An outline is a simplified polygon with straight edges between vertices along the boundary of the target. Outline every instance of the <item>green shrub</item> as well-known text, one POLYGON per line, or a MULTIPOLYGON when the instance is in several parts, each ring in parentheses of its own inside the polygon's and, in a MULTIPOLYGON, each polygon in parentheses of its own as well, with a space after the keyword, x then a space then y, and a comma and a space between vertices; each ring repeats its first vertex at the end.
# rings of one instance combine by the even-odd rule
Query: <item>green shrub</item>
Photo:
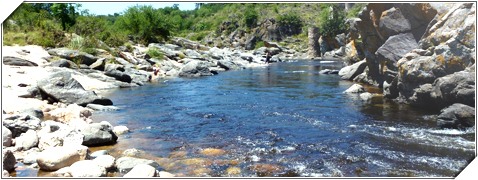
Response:
POLYGON ((247 5, 244 14, 244 18, 243 20, 246 27, 251 29, 255 27, 257 23, 258 19, 258 14, 252 5, 247 5))
POLYGON ((348 11, 346 16, 347 18, 351 18, 358 17, 358 15, 363 9, 367 4, 365 3, 358 3, 354 4, 352 8, 348 11))
POLYGON ((279 28, 281 32, 289 35, 293 35, 298 34, 301 32, 303 25, 303 23, 299 15, 298 15, 294 13, 289 13, 285 14, 282 14, 277 17, 277 21, 280 28, 279 28))
POLYGON ((256 41, 255 48, 256 49, 266 46, 265 45, 264 41, 258 41, 257 43, 256 41))
POLYGON ((119 17, 115 23, 121 30, 126 32, 134 37, 138 41, 144 43, 158 42, 160 40, 166 40, 170 38, 171 33, 168 29, 172 29, 172 25, 166 22, 167 18, 168 17, 164 17, 162 13, 151 6, 135 6, 127 9, 123 16, 119 17))
POLYGON ((342 10, 340 8, 337 4, 325 4, 320 8, 322 9, 319 16, 320 20, 319 31, 320 34, 327 37, 333 37, 337 35, 338 34, 344 33, 347 29, 347 27, 345 23, 345 12, 342 10))
POLYGON ((150 47, 150 49, 149 47, 146 53, 147 54, 152 58, 161 59, 163 58, 163 54, 158 48, 154 47, 150 47))

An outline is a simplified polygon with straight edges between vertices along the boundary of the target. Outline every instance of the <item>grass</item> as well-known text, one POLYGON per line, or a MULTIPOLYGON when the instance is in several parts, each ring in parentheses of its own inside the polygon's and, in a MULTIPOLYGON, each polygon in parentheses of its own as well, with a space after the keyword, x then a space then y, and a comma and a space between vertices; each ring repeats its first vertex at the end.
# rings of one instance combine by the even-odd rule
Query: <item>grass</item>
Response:
POLYGON ((150 47, 150 49, 149 47, 146 53, 147 54, 152 58, 161 59, 163 58, 163 54, 158 48, 154 47, 150 47))

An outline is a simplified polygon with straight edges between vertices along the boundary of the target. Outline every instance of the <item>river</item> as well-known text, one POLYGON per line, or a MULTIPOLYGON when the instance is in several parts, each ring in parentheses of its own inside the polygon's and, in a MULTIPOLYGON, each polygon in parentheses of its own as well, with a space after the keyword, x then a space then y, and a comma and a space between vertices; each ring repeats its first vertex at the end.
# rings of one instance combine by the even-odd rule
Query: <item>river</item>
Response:
MULTIPOLYGON (((356 95, 348 95, 341 93, 352 85, 352 82, 342 80, 336 75, 328 75, 318 74, 319 70, 327 68, 339 69, 340 63, 323 63, 319 61, 293 61, 273 64, 266 67, 223 72, 215 76, 188 79, 184 78, 170 79, 136 88, 113 90, 103 94, 112 100, 122 110, 106 112, 94 112, 93 119, 97 122, 106 120, 115 125, 126 125, 132 132, 120 136, 117 144, 108 148, 113 154, 133 147, 145 152, 143 156, 155 159, 168 171, 183 176, 230 176, 231 167, 235 167, 234 176, 303 176, 307 177, 334 176, 416 176, 424 177, 435 176, 446 177, 455 176, 475 157, 475 129, 459 130, 442 130, 437 128, 430 115, 437 113, 423 111, 386 101, 379 97, 365 103, 356 95), (207 148, 219 149, 221 153, 214 155, 205 155, 200 152, 207 148)), ((377 89, 369 88, 371 92, 377 89)))

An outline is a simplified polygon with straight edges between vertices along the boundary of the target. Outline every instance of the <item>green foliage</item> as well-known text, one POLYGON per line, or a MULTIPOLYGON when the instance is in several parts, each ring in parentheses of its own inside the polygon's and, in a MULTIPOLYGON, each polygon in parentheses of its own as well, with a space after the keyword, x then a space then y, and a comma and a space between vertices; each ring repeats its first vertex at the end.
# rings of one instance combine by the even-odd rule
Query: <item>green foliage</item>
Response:
POLYGON ((290 35, 298 34, 301 32, 303 25, 303 23, 299 15, 296 14, 291 12, 292 13, 282 14, 277 17, 277 23, 279 24, 281 33, 284 33, 290 35))
POLYGON ((147 54, 152 58, 161 59, 163 58, 163 54, 158 48, 154 47, 150 47, 150 49, 149 47, 146 53, 147 54))
POLYGON ((333 37, 337 35, 338 34, 343 33, 345 32, 347 28, 345 22, 345 12, 342 10, 340 8, 337 4, 321 4, 321 9, 322 9, 319 15, 320 22, 319 29, 319 33, 324 36, 329 37, 333 37))
POLYGON ((173 27, 165 21, 166 19, 160 11, 158 11, 151 6, 134 6, 126 10, 123 16, 119 17, 115 24, 120 30, 124 31, 133 36, 134 40, 146 43, 157 42, 162 39, 163 40, 168 40, 171 34, 169 30, 173 27))
POLYGON ((64 31, 75 24, 76 20, 76 19, 79 15, 77 9, 82 6, 80 4, 64 3, 55 3, 50 7, 51 13, 52 11, 53 16, 60 20, 61 24, 62 27, 64 31))
POLYGON ((210 32, 208 31, 201 31, 203 32, 192 33, 189 37, 190 40, 196 41, 200 41, 204 39, 210 32))
POLYGON ((256 49, 266 46, 265 45, 264 41, 258 41, 257 43, 256 41, 255 48, 256 49))
POLYGON ((346 16, 347 18, 351 18, 358 17, 358 15, 363 9, 367 4, 363 3, 358 3, 354 4, 352 8, 348 11, 346 16))
POLYGON ((258 14, 252 5, 248 5, 247 7, 246 5, 246 9, 244 13, 244 17, 243 20, 246 27, 251 29, 255 27, 257 23, 258 19, 258 14))

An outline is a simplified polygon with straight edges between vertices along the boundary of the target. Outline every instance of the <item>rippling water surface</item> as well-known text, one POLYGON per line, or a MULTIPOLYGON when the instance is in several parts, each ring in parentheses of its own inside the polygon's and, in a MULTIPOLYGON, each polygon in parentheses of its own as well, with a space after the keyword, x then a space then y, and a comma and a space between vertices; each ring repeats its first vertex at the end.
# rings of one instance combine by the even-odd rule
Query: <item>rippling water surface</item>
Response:
POLYGON ((339 65, 321 63, 317 61, 296 61, 292 62, 272 64, 268 67, 225 72, 215 76, 192 79, 179 78, 137 88, 116 90, 106 93, 121 110, 112 112, 95 112, 93 117, 95 121, 107 120, 114 125, 126 125, 132 132, 121 136, 117 145, 110 147, 112 151, 121 151, 133 147, 144 151, 156 160, 169 172, 184 176, 446 176, 456 176, 469 162, 475 155, 475 130, 441 130, 436 128, 436 123, 427 116, 437 112, 424 112, 375 98, 370 102, 363 102, 356 96, 341 93, 353 84, 351 82, 343 81, 336 75, 322 75, 317 71, 327 68, 340 69, 339 65), (214 156, 201 154, 205 148, 222 149, 225 153, 214 156))

